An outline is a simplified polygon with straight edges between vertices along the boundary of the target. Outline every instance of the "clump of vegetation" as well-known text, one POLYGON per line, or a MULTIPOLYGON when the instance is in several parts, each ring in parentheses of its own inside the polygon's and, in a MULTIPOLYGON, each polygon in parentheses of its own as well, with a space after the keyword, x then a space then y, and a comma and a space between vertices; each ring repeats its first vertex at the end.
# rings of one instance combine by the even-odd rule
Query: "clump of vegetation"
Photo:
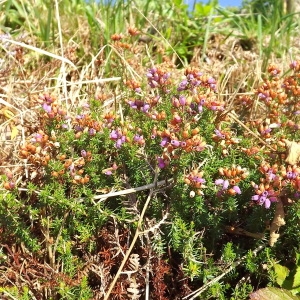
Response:
MULTIPOLYGON (((271 48, 276 34, 283 35, 281 30, 275 31, 262 21, 266 12, 258 13, 256 18, 241 18, 239 11, 221 9, 216 3, 196 5, 191 13, 181 1, 167 1, 162 4, 149 3, 140 10, 139 2, 91 3, 76 1, 54 2, 52 7, 45 0, 36 5, 32 2, 5 1, 1 8, 1 54, 1 151, 0 238, 1 282, 0 295, 5 299, 137 299, 144 297, 155 299, 245 299, 265 295, 278 295, 280 286, 290 298, 299 294, 299 251, 300 237, 298 233, 300 182, 299 119, 300 59, 286 60, 284 44, 271 60, 271 48), (251 39, 251 49, 244 48, 242 30, 249 27, 260 31, 259 40, 251 39), (204 35, 196 42, 196 30, 201 24, 204 35), (168 12, 170 18, 162 20, 168 12), (243 23, 235 22, 238 17, 243 23), (262 46, 269 41, 269 47, 262 46)), ((290 14, 284 14, 273 24, 277 29, 289 25, 289 40, 292 44, 298 25, 290 14)))

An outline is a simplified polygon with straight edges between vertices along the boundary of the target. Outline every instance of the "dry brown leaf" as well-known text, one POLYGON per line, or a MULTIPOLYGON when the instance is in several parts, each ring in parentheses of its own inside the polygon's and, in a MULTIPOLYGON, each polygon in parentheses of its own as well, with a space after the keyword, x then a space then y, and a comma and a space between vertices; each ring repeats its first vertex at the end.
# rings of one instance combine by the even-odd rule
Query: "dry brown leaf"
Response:
POLYGON ((132 271, 138 271, 140 266, 140 259, 139 254, 131 254, 129 258, 129 267, 130 267, 132 271))
POLYGON ((272 247, 276 243, 280 236, 280 235, 281 234, 277 233, 281 226, 285 225, 284 216, 284 208, 281 199, 278 199, 278 202, 276 202, 276 205, 274 218, 270 227, 270 234, 269 245, 272 247))
POLYGON ((130 298, 128 299, 136 300, 140 298, 141 297, 141 293, 139 285, 136 281, 135 278, 130 278, 130 285, 127 289, 128 294, 126 295, 130 298))
POLYGON ((0 114, 4 115, 5 117, 9 119, 13 119, 15 116, 15 114, 11 111, 5 107, 6 108, 4 108, 0 110, 0 114))
POLYGON ((291 165, 295 165, 299 162, 300 158, 300 144, 294 141, 292 141, 292 142, 286 139, 282 140, 284 141, 287 149, 287 157, 285 161, 289 164, 291 165))
POLYGON ((17 127, 15 126, 14 125, 11 129, 11 140, 15 139, 18 135, 19 132, 17 127))

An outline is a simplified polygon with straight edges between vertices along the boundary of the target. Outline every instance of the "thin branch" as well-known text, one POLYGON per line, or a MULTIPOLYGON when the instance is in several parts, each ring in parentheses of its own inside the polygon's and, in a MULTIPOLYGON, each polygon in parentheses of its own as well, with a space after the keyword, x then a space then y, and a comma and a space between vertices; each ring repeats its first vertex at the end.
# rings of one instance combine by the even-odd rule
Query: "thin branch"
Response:
MULTIPOLYGON (((173 179, 168 179, 170 180, 163 180, 155 183, 149 184, 135 188, 132 188, 119 191, 115 192, 111 192, 106 194, 94 196, 92 200, 101 200, 103 201, 107 199, 107 198, 124 195, 134 193, 141 191, 150 189, 163 186, 167 184, 171 185, 173 183, 173 179)), ((18 191, 29 191, 29 189, 25 188, 17 188, 18 191)), ((82 202, 85 198, 80 198, 76 199, 78 203, 82 202)), ((38 190, 34 190, 32 191, 38 195, 42 192, 38 190)), ((6 189, 0 187, 0 191, 6 191, 6 189)), ((55 198, 51 196, 46 196, 50 199, 55 199, 55 198)), ((100 201, 96 202, 98 203, 94 203, 95 205, 99 203, 100 201)))
POLYGON ((173 182, 172 178, 171 180, 164 180, 157 182, 156 182, 142 186, 135 188, 126 189, 121 191, 113 192, 101 195, 94 196, 93 199, 96 200, 106 199, 110 197, 112 197, 129 194, 138 192, 139 191, 147 190, 150 189, 164 185, 167 183, 171 184, 173 182))

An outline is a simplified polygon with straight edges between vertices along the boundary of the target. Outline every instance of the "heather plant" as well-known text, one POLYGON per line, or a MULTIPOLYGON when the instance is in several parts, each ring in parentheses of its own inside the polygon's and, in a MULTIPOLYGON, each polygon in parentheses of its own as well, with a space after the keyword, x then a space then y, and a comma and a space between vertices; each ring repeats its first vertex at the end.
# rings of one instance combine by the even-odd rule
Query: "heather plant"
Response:
MULTIPOLYGON (((50 74, 62 74, 54 90, 51 80, 48 88, 37 92, 35 85, 30 86, 29 106, 17 101, 11 103, 4 90, 1 100, 1 121, 10 127, 10 139, 14 145, 11 157, 3 151, 1 159, 0 227, 1 296, 8 298, 27 299, 75 298, 86 299, 139 299, 143 294, 154 299, 245 299, 255 290, 269 286, 288 288, 295 295, 299 294, 297 276, 299 246, 299 172, 298 111, 300 61, 293 60, 287 70, 271 64, 255 88, 247 93, 235 93, 228 100, 225 85, 202 65, 178 68, 169 54, 169 44, 163 39, 152 44, 152 48, 139 39, 144 29, 129 25, 125 31, 120 28, 111 34, 106 33, 107 53, 98 60, 94 60, 80 71, 70 69, 77 64, 81 65, 79 52, 73 57, 61 57, 44 51, 42 55, 49 55, 50 74), (23 120, 29 109, 35 121, 28 124, 23 120), (101 74, 101 79, 90 79, 101 74)), ((6 35, 1 37, 3 52, 14 64, 3 64, 6 76, 15 76, 20 67, 25 80, 27 72, 32 71, 32 62, 28 62, 28 51, 38 47, 16 49, 8 42, 14 38, 6 35)), ((83 9, 73 1, 71 8, 79 14, 83 9)), ((100 7, 110 12, 111 8, 109 3, 100 7)))

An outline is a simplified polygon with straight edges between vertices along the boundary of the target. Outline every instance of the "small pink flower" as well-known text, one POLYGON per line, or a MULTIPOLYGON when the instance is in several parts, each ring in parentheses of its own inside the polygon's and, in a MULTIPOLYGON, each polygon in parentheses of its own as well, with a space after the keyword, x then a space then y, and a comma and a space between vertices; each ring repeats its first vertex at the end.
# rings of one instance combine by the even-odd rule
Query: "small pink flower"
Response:
POLYGON ((166 163, 163 158, 159 157, 158 157, 157 161, 158 159, 158 166, 161 170, 162 169, 166 167, 166 163))
POLYGON ((44 110, 48 113, 50 113, 52 110, 51 105, 50 105, 46 103, 44 103, 42 107, 43 107, 44 110))

